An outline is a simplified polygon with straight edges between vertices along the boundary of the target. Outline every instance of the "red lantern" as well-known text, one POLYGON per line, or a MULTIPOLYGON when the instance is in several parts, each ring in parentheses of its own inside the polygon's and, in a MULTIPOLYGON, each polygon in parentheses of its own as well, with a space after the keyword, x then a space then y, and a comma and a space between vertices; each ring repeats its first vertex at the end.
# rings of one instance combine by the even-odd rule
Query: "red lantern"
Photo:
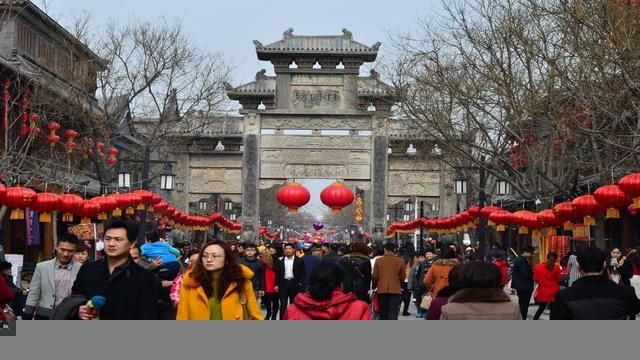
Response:
POLYGON ((67 138, 65 146, 66 149, 68 154, 71 154, 77 148, 77 144, 73 141, 78 135, 77 131, 71 130, 67 130, 65 133, 66 138, 67 138))
POLYGON ((122 209, 125 209, 130 206, 130 200, 127 194, 122 194, 116 193, 118 194, 109 195, 113 197, 117 204, 117 206, 113 211, 112 215, 115 217, 121 217, 122 215, 122 209))
POLYGON ((289 213, 296 213, 300 207, 304 206, 309 202, 310 198, 310 193, 305 187, 300 184, 295 182, 291 182, 280 188, 277 193, 277 198, 279 203, 285 206, 287 206, 289 213))
POLYGON ((56 135, 56 133, 60 128, 60 124, 56 123, 58 122, 50 121, 52 122, 48 122, 46 126, 49 131, 49 135, 47 139, 49 143, 51 148, 55 147, 55 144, 60 141, 60 136, 56 135))
POLYGON ((152 198, 151 196, 151 200, 148 202, 147 211, 150 212, 155 212, 155 205, 156 205, 163 201, 162 200, 161 196, 155 193, 151 192, 152 198))
POLYGON ((554 228, 561 225, 562 221, 554 214, 553 210, 548 209, 540 211, 537 215, 537 219, 539 227, 544 228, 554 228))
POLYGON ((634 204, 632 204, 627 207, 628 211, 631 216, 636 216, 638 213, 638 208, 636 208, 634 204))
POLYGON ((142 202, 138 205, 137 210, 138 210, 142 211, 146 209, 146 205, 152 205, 153 196, 154 194, 150 191, 142 189, 141 190, 137 190, 133 192, 135 194, 141 198, 142 202))
POLYGON ((58 211, 61 203, 61 200, 59 195, 52 193, 45 193, 38 193, 31 207, 32 209, 40 213, 39 217, 39 221, 45 223, 50 223, 52 220, 51 212, 58 211))
POLYGON ((129 206, 126 210, 126 215, 131 215, 135 214, 135 209, 133 208, 137 208, 142 205, 142 210, 146 209, 145 208, 143 203, 142 202, 142 197, 134 192, 132 192, 134 193, 124 194, 128 196, 129 200, 129 206))
POLYGON ((490 218, 490 215, 494 212, 501 210, 499 207, 493 206, 484 206, 486 207, 482 208, 480 212, 482 217, 489 219, 489 220, 488 224, 486 225, 490 226, 494 226, 495 224, 488 218, 490 218))
POLYGON ((82 217, 81 224, 91 224, 91 218, 96 217, 100 211, 100 205, 94 200, 95 198, 84 202, 82 209, 81 208, 80 214, 82 217))
POLYGON ((509 223, 514 222, 514 218, 512 213, 508 211, 504 210, 499 210, 494 212, 489 216, 489 220, 498 225, 496 229, 499 232, 507 230, 506 229, 505 225, 509 223))
POLYGON ((468 210, 469 215, 471 215, 475 220, 475 218, 479 218, 481 215, 481 210, 479 206, 476 205, 471 207, 468 210))
POLYGON ((528 234, 529 229, 537 229, 539 225, 538 224, 538 220, 536 214, 530 211, 524 210, 513 213, 514 220, 519 226, 519 234, 528 234))
POLYGON ((1 182, 0 184, 0 205, 1 205, 6 195, 6 188, 1 182))
POLYGON ((118 162, 117 161, 116 155, 120 152, 115 148, 110 148, 108 151, 109 156, 107 160, 106 159, 106 163, 113 166, 114 165, 118 162))
POLYGON ((84 199, 77 195, 73 194, 65 194, 60 196, 61 203, 59 211, 63 213, 63 222, 69 222, 73 221, 73 215, 79 214, 81 210, 84 203, 84 199))
POLYGON ((324 189, 320 194, 321 200, 325 205, 331 208, 333 213, 340 213, 341 210, 352 203, 355 197, 353 191, 341 183, 336 182, 324 189))
POLYGON ((153 206, 154 212, 158 214, 163 215, 163 214, 169 206, 168 202, 162 201, 153 206))
POLYGON ((30 207, 36 197, 36 193, 32 190, 27 188, 16 186, 18 187, 11 187, 7 189, 4 201, 4 205, 13 210, 12 211, 10 217, 11 220, 20 220, 24 219, 24 208, 30 207))
POLYGON ((618 185, 606 185, 597 189, 594 193, 594 197, 597 202, 607 208, 606 213, 606 218, 620 218, 619 208, 621 208, 628 205, 631 200, 627 195, 627 194, 622 191, 618 185))
POLYGON ((556 205, 552 210, 555 216, 563 222, 563 228, 565 231, 569 231, 573 230, 573 221, 580 217, 576 213, 575 209, 575 205, 571 202, 567 201, 568 202, 563 202, 556 205))
POLYGON ((640 172, 636 172, 625 176, 619 181, 619 186, 627 195, 633 199, 634 204, 636 208, 640 208, 640 172))
POLYGON ((593 216, 603 211, 604 209, 602 205, 598 203, 593 195, 582 195, 573 200, 576 215, 583 217, 583 221, 585 225, 596 225, 595 219, 593 216))
POLYGON ((114 210, 118 205, 114 197, 110 196, 100 196, 92 199, 91 200, 96 203, 100 206, 100 211, 97 217, 99 221, 100 220, 108 220, 108 213, 114 210))

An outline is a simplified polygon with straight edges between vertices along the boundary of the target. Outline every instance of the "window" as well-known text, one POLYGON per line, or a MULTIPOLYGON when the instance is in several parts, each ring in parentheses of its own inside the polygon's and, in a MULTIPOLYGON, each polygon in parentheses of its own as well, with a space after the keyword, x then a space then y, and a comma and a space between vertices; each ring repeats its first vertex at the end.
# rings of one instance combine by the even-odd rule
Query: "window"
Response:
POLYGON ((358 132, 358 136, 370 136, 372 135, 372 131, 370 130, 361 130, 359 131, 358 132))
POLYGON ((275 133, 275 129, 261 129, 261 135, 274 135, 275 133))
POLYGON ((35 59, 37 54, 36 53, 36 35, 35 31, 30 28, 22 22, 17 22, 17 47, 24 51, 24 53, 35 59))
POLYGON ((321 135, 326 136, 348 136, 350 135, 350 131, 348 130, 321 130, 321 135))

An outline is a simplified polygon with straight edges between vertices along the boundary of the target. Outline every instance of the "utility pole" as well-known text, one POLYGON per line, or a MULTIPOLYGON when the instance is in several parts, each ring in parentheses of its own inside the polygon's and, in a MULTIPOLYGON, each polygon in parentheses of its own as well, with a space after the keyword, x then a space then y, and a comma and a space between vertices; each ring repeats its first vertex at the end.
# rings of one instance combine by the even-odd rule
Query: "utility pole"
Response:
MULTIPOLYGON (((420 252, 424 252, 424 242, 423 244, 424 231, 423 226, 420 226, 419 233, 419 248, 420 252)), ((420 199, 419 204, 419 217, 422 218, 424 217, 424 201, 420 199)))
MULTIPOLYGON (((142 178, 142 189, 147 190, 149 189, 150 158, 150 153, 149 146, 145 144, 143 164, 142 178)), ((141 247, 145 243, 145 239, 147 220, 147 211, 145 206, 145 210, 140 212, 140 220, 138 232, 138 243, 141 247)))
MULTIPOLYGON (((485 157, 481 155, 481 165, 479 170, 480 174, 479 185, 480 186, 479 193, 479 205, 480 209, 484 208, 486 199, 485 198, 486 177, 485 166, 485 157)), ((484 217, 480 217, 479 220, 478 229, 477 233, 480 250, 480 254, 484 260, 487 252, 486 245, 485 231, 486 229, 486 220, 484 217)))

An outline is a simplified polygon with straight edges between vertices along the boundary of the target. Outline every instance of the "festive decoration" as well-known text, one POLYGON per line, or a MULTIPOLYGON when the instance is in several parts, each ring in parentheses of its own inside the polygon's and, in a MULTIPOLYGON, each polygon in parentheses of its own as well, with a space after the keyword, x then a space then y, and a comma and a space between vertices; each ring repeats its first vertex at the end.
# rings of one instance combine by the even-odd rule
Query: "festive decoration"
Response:
POLYGON ((553 209, 553 212, 555 216, 563 222, 563 229, 566 231, 571 231, 573 228, 573 223, 579 216, 576 215, 575 207, 573 203, 568 201, 557 204, 553 209))
POLYGON ((497 224, 496 230, 499 232, 505 231, 506 229, 505 225, 514 222, 514 217, 512 213, 508 211, 504 210, 499 210, 492 213, 489 218, 493 223, 497 224))
POLYGON ((116 164, 117 162, 117 160, 116 155, 120 152, 115 148, 111 148, 108 150, 108 154, 109 156, 106 161, 107 164, 112 166, 116 164))
POLYGON ((93 199, 85 201, 79 215, 82 215, 81 224, 91 224, 91 219, 97 216, 101 209, 99 203, 93 199))
POLYGON ((343 208, 351 204, 354 200, 354 195, 353 191, 341 183, 336 182, 321 191, 320 195, 321 201, 327 206, 331 208, 333 213, 340 213, 343 208))
POLYGON ((10 220, 20 220, 24 219, 24 209, 31 206, 36 197, 36 193, 32 190, 24 187, 17 186, 6 189, 6 193, 3 202, 6 207, 12 210, 10 216, 10 220))
POLYGON ((96 203, 100 206, 100 211, 97 216, 97 220, 108 220, 108 213, 116 209, 118 204, 114 197, 110 196, 100 196, 92 199, 91 200, 96 203))
POLYGON ((618 185, 606 185, 599 188, 595 191, 593 196, 598 203, 607 208, 606 213, 606 218, 613 218, 617 219, 620 218, 620 213, 619 209, 628 205, 631 200, 626 193, 623 192, 618 185))
POLYGON ((6 195, 6 188, 1 182, 0 185, 0 204, 2 204, 4 199, 6 195))
POLYGON ((639 210, 634 204, 630 204, 627 209, 630 215, 632 216, 636 216, 638 214, 638 210, 639 210))
POLYGON ((620 179, 619 184, 620 189, 627 194, 627 196, 631 197, 636 208, 640 208, 640 172, 636 172, 625 176, 620 179))
POLYGON ((362 196, 363 195, 359 194, 356 197, 356 204, 354 214, 354 220, 358 223, 362 222, 364 218, 363 217, 364 210, 363 207, 363 201, 362 196))
POLYGON ((61 204, 61 200, 59 195, 51 193, 46 192, 44 193, 38 193, 34 201, 31 206, 32 209, 40 213, 39 216, 39 221, 45 223, 50 223, 52 219, 51 213, 58 211, 61 204))
POLYGON ((309 202, 310 198, 310 193, 305 187, 300 184, 295 182, 291 182, 280 188, 277 193, 277 199, 280 204, 287 206, 289 213, 296 213, 300 207, 304 206, 309 202))
POLYGON ((69 222, 73 221, 73 216, 79 214, 84 204, 84 199, 77 195, 73 194, 65 194, 60 196, 61 201, 59 210, 63 213, 63 222, 69 222))
POLYGON ((583 224, 592 226, 596 224, 595 219, 593 216, 603 211, 603 206, 597 202, 593 195, 582 195, 573 200, 574 207, 576 215, 583 218, 583 224))
POLYGON ((60 136, 56 135, 56 133, 61 127, 59 123, 52 121, 48 122, 46 126, 49 131, 49 135, 47 139, 49 143, 51 148, 54 148, 56 144, 60 141, 60 136))
POLYGON ((77 131, 71 130, 67 130, 65 133, 66 138, 66 142, 65 146, 67 153, 68 154, 72 154, 73 152, 77 147, 77 145, 74 140, 78 135, 77 131))
POLYGON ((314 222, 313 227, 316 231, 321 231, 319 230, 323 229, 324 225, 321 223, 315 223, 314 222))
POLYGON ((538 215, 528 210, 524 210, 513 213, 514 222, 519 226, 518 234, 528 234, 530 229, 533 230, 537 230, 539 227, 537 216, 538 215))

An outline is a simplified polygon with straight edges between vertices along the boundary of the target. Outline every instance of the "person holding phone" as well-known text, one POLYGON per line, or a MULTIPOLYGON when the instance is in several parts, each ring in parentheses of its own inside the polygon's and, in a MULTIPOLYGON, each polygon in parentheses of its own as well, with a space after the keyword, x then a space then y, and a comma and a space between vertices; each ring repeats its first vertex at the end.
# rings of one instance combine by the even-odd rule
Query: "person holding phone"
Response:
POLYGON ((630 286, 630 280, 633 275, 633 268, 631 263, 627 261, 625 256, 623 256, 622 249, 615 246, 610 253, 610 257, 607 262, 607 274, 609 277, 609 279, 620 285, 626 285, 630 286))

